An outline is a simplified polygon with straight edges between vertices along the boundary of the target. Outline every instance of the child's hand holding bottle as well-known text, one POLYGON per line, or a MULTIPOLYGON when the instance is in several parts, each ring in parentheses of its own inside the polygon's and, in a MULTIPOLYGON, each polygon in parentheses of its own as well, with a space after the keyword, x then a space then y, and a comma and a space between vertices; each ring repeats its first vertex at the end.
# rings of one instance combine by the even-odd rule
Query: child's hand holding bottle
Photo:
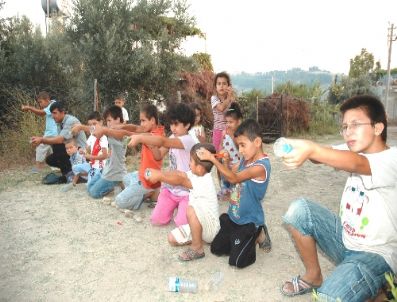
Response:
POLYGON ((288 147, 289 151, 281 156, 284 164, 289 168, 293 169, 297 168, 303 164, 307 159, 314 160, 316 159, 311 157, 316 151, 317 144, 308 140, 292 139, 288 139, 287 142, 290 147, 288 147))
POLYGON ((145 179, 152 183, 156 183, 160 181, 161 171, 159 170, 153 169, 151 168, 147 168, 144 173, 144 175, 145 179))

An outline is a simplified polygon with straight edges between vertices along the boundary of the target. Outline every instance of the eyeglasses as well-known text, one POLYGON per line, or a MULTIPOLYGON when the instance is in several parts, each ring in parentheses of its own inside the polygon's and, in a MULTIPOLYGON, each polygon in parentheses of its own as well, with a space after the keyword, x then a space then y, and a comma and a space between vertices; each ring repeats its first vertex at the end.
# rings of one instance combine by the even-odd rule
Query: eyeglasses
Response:
POLYGON ((343 124, 339 130, 339 133, 342 135, 346 134, 346 132, 349 128, 352 131, 354 131, 358 129, 360 127, 366 125, 373 125, 373 123, 372 122, 366 123, 360 123, 354 122, 350 124, 343 124))

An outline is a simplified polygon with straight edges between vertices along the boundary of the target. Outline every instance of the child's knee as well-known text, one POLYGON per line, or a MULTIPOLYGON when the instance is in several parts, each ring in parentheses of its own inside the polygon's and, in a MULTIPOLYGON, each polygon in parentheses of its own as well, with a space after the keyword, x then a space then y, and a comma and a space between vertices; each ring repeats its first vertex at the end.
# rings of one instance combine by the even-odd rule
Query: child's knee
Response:
POLYGON ((150 218, 150 221, 152 225, 156 225, 158 226, 165 225, 169 223, 171 219, 170 218, 162 217, 158 215, 154 215, 152 214, 150 218))
POLYGON ((302 198, 292 202, 289 207, 283 218, 284 223, 298 229, 301 229, 301 225, 308 222, 309 220, 309 211, 308 204, 307 200, 306 200, 302 198))
POLYGON ((89 188, 88 191, 89 196, 95 199, 98 199, 102 197, 99 191, 95 190, 96 189, 89 188))

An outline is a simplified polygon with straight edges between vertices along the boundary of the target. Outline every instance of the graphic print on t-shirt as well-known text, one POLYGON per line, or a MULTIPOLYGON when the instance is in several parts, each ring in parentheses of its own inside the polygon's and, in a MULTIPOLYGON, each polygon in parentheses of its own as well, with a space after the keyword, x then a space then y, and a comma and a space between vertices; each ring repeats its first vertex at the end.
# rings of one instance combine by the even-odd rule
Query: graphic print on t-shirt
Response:
POLYGON ((340 216, 342 220, 344 230, 351 236, 365 238, 366 236, 365 229, 369 222, 370 222, 366 214, 366 207, 368 207, 369 199, 366 193, 365 189, 358 184, 348 185, 346 186, 343 194, 340 212, 340 216))

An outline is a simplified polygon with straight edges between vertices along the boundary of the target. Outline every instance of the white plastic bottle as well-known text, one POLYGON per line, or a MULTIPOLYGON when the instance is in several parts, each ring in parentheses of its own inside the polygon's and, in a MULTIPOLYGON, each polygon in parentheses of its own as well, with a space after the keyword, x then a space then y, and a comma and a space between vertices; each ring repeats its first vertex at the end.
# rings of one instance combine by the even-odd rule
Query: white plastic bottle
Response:
POLYGON ((274 153, 277 157, 281 157, 287 154, 293 150, 291 149, 293 149, 291 145, 287 143, 286 139, 283 137, 279 137, 275 142, 273 146, 274 152, 274 153))
POLYGON ((185 279, 182 279, 178 277, 169 277, 169 291, 174 292, 183 292, 196 293, 198 288, 198 285, 196 281, 189 280, 185 279))
POLYGON ((218 290, 219 287, 223 280, 224 276, 222 272, 220 271, 216 271, 211 277, 207 284, 207 290, 210 291, 214 291, 218 290))

